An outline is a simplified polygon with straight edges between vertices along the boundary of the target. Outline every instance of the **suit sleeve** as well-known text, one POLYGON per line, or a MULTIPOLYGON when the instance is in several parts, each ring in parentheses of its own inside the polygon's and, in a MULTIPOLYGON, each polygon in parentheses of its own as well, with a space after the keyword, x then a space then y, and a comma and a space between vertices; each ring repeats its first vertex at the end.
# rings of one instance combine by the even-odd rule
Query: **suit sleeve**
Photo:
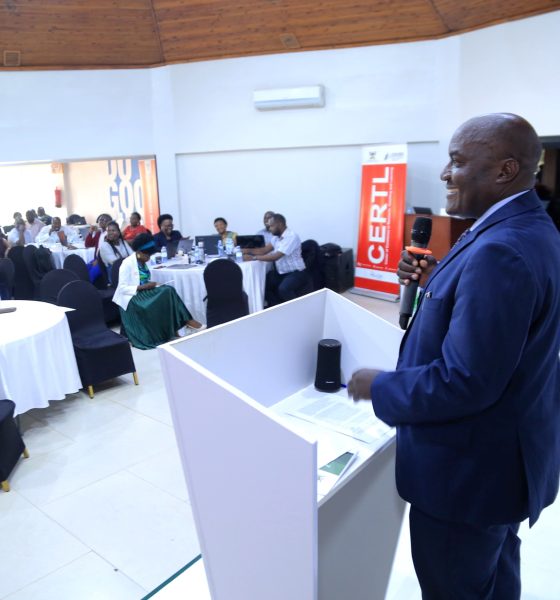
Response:
MULTIPOLYGON (((509 382, 522 354, 529 335, 537 298, 537 285, 533 274, 519 252, 504 243, 491 243, 474 252, 459 278, 447 331, 443 340, 441 356, 423 365, 401 368, 397 371, 381 373, 371 385, 372 403, 377 416, 389 425, 435 423, 451 421, 479 413, 498 401, 509 382)), ((432 332, 426 328, 418 334, 429 337, 432 332)))

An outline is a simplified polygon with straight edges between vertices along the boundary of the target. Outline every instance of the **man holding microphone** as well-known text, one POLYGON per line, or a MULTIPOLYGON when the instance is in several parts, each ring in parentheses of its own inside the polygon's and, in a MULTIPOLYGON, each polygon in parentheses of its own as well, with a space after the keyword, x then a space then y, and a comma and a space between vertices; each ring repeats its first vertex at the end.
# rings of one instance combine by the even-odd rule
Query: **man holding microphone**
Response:
POLYGON ((436 267, 434 259, 418 260, 404 252, 397 272, 403 285, 418 280, 423 291, 416 312, 403 339, 395 372, 361 369, 350 380, 347 391, 354 400, 370 400, 377 417, 397 429, 396 483, 400 495, 411 504, 410 521, 412 555, 424 600, 514 600, 520 598, 520 541, 516 534, 523 519, 534 525, 542 509, 552 503, 557 496, 560 468, 560 236, 532 190, 542 147, 532 126, 519 116, 500 112, 468 120, 453 134, 449 149, 449 162, 440 176, 447 186, 447 213, 476 220, 466 235, 436 267))

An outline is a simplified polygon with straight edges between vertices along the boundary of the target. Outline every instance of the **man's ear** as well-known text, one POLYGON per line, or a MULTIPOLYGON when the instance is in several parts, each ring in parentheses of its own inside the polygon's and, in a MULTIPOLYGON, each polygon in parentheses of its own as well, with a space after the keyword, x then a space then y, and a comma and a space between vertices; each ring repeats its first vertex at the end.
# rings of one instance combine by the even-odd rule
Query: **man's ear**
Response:
POLYGON ((520 170, 520 166, 518 161, 514 158, 509 158, 502 161, 500 166, 500 170, 497 177, 497 183, 508 183, 514 180, 517 176, 520 170))

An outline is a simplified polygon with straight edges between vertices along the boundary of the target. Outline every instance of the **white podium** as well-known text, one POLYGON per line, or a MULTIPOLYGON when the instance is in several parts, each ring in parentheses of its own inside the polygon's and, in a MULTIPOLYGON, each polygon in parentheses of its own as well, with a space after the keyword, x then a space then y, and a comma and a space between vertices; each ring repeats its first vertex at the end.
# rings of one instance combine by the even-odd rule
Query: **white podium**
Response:
POLYGON ((278 414, 274 406, 314 384, 318 340, 333 337, 342 343, 342 375, 345 382, 357 368, 368 366, 385 369, 394 369, 402 331, 328 289, 322 291, 160 347, 160 353, 174 424, 212 598, 216 600, 383 600, 405 507, 394 485, 394 433, 382 445, 366 444, 331 430, 325 430, 278 414), (359 458, 330 494, 317 501, 318 444, 331 443, 336 447, 359 447, 359 458))

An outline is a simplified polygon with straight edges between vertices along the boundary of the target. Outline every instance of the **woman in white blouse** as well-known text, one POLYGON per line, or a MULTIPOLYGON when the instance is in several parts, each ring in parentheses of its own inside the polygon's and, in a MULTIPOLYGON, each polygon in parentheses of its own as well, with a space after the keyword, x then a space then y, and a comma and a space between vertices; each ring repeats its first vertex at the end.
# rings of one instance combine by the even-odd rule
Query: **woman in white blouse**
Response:
POLYGON ((132 345, 141 349, 150 349, 168 341, 177 335, 180 328, 187 327, 198 330, 203 326, 193 318, 174 288, 168 285, 159 286, 150 280, 150 272, 147 264, 152 254, 157 251, 152 234, 141 233, 132 242, 133 253, 122 261, 119 271, 119 282, 112 300, 120 307, 122 324, 132 345))
POLYGON ((110 280, 112 263, 121 258, 124 259, 132 254, 132 251, 129 245, 123 238, 119 226, 115 221, 110 221, 107 226, 105 238, 99 246, 99 256, 107 268, 108 275, 110 280))

